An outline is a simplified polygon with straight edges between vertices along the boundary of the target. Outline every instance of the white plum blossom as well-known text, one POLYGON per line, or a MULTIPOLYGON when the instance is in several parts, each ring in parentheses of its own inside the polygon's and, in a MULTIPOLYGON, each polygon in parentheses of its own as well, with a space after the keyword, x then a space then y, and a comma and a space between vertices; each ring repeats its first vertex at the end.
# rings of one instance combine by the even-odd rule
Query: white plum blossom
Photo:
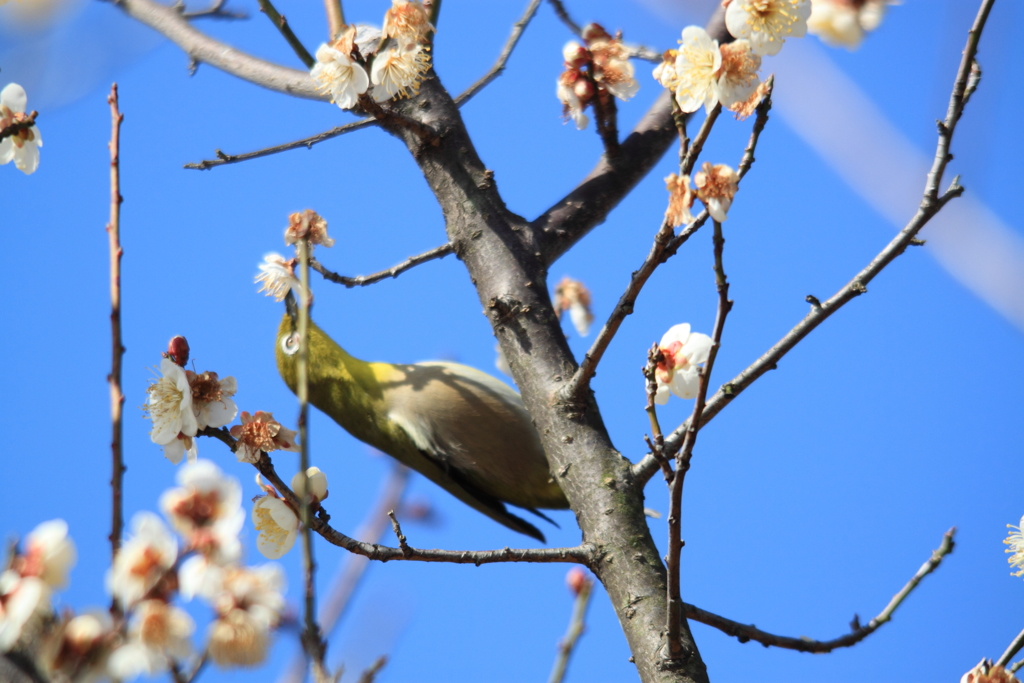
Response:
POLYGON ((589 117, 584 113, 585 101, 580 99, 579 91, 592 92, 593 88, 588 80, 577 71, 567 70, 560 77, 556 90, 556 95, 563 105, 563 112, 566 117, 572 119, 578 130, 582 130, 586 128, 589 122, 589 117))
POLYGON ((674 68, 676 101, 683 112, 694 112, 703 105, 709 114, 718 101, 717 80, 722 58, 717 41, 712 39, 702 27, 690 26, 683 29, 681 44, 676 56, 674 68))
POLYGON ((0 652, 6 652, 13 648, 27 630, 32 630, 39 626, 42 619, 53 611, 50 605, 51 590, 47 583, 35 576, 22 577, 19 573, 13 570, 0 571, 0 652))
POLYGON ((300 448, 297 443, 295 431, 287 429, 274 419, 271 413, 257 411, 254 416, 243 410, 240 417, 241 425, 236 425, 231 428, 230 433, 237 441, 235 453, 237 461, 254 463, 258 460, 260 451, 269 452, 276 450, 286 450, 298 452, 300 448))
POLYGON ((725 221, 733 199, 738 189, 739 176, 732 168, 724 164, 713 165, 709 162, 705 162, 702 166, 702 170, 694 175, 694 181, 697 195, 706 206, 711 217, 716 221, 721 222, 725 221))
POLYGON ((1004 552, 1011 554, 1008 559, 1009 565, 1019 571, 1011 572, 1012 575, 1019 577, 1024 575, 1024 532, 1021 531, 1024 526, 1024 516, 1020 522, 1020 526, 1006 525, 1011 531, 1003 543, 1009 546, 1004 552))
POLYGON ((185 466, 178 472, 177 479, 180 487, 168 490, 160 497, 160 507, 178 533, 186 540, 188 547, 221 564, 237 561, 242 553, 238 535, 244 523, 245 513, 241 506, 242 496, 241 487, 237 479, 225 475, 212 461, 198 460, 185 466))
POLYGON ((207 427, 218 428, 226 425, 235 419, 238 411, 236 404, 231 398, 237 391, 237 382, 235 378, 230 376, 220 380, 217 373, 209 371, 197 374, 191 371, 186 371, 192 395, 192 405, 197 424, 197 430, 202 430, 207 427))
POLYGON ((55 519, 40 524, 26 536, 23 551, 12 563, 21 576, 36 576, 52 588, 58 589, 66 587, 70 570, 76 564, 77 556, 75 544, 68 536, 68 524, 62 519, 55 519))
POLYGON ((382 31, 385 36, 395 39, 399 45, 405 46, 425 41, 430 32, 435 31, 434 26, 430 23, 428 13, 422 2, 418 0, 393 0, 392 6, 385 14, 382 31))
POLYGON ((192 391, 185 370, 168 358, 162 358, 160 368, 162 377, 148 387, 148 399, 146 409, 153 423, 150 435, 153 442, 164 447, 164 456, 174 464, 180 463, 183 455, 187 453, 190 462, 196 459, 196 448, 193 438, 197 433, 198 425, 192 402, 192 391))
POLYGON ((873 31, 880 25, 888 4, 892 4, 891 0, 811 0, 812 10, 807 23, 808 32, 819 37, 825 43, 834 46, 842 46, 852 51, 858 47, 867 33, 873 31))
POLYGON ((417 43, 394 45, 377 54, 371 68, 370 78, 373 85, 372 94, 375 101, 382 102, 396 97, 401 98, 418 93, 420 84, 430 67, 430 57, 428 49, 417 43))
POLYGON ((77 683, 97 683, 108 680, 107 664, 110 644, 114 640, 113 623, 109 613, 97 609, 75 616, 66 615, 56 630, 45 642, 41 666, 51 681, 73 681, 77 683))
POLYGON ((255 279, 255 283, 262 283, 258 292, 265 292, 279 302, 283 301, 288 293, 292 291, 301 296, 302 288, 300 281, 295 275, 293 262, 277 253, 268 253, 264 258, 264 262, 258 266, 260 272, 255 279))
POLYGON ((212 660, 221 667, 234 666, 254 666, 265 659, 269 645, 270 632, 278 623, 285 604, 282 592, 284 588, 284 574, 279 565, 266 565, 253 568, 230 568, 223 571, 220 592, 212 602, 219 617, 210 625, 208 641, 208 652, 212 660))
POLYGON ((629 51, 618 38, 612 36, 600 25, 592 23, 584 27, 583 36, 587 44, 594 70, 594 77, 600 86, 619 99, 626 101, 633 97, 639 89, 639 83, 634 76, 634 68, 629 59, 629 51))
POLYGON ((803 37, 807 30, 807 21, 811 12, 811 0, 731 0, 727 7, 725 19, 727 28, 734 37, 747 39, 754 53, 758 55, 774 55, 778 53, 787 37, 803 37))
POLYGON ((665 215, 665 219, 671 226, 676 227, 693 222, 693 217, 690 210, 693 204, 696 195, 690 185, 690 177, 686 175, 680 176, 674 173, 665 178, 666 188, 669 193, 669 203, 665 215))
POLYGON ((107 575, 107 590, 125 608, 130 607, 153 591, 175 564, 177 557, 177 543, 161 519, 155 514, 148 512, 138 512, 132 519, 132 535, 122 545, 107 575))
POLYGON ((674 326, 667 331, 658 344, 663 357, 656 370, 657 390, 655 397, 655 402, 662 405, 667 403, 670 393, 684 399, 691 399, 697 396, 700 376, 698 366, 707 361, 712 345, 712 339, 703 333, 692 333, 690 325, 685 322, 674 326))
MULTIPOLYGON (((16 167, 27 175, 34 173, 39 163, 39 149, 43 144, 37 125, 33 123, 30 127, 24 128, 0 141, 0 166, 14 161, 16 167)), ((27 120, 26 110, 27 95, 23 87, 16 83, 10 83, 0 91, 0 129, 27 120)))
POLYGON ((590 309, 591 299, 590 293, 583 283, 566 276, 559 283, 555 289, 554 303, 556 311, 556 315, 560 318, 563 312, 569 311, 570 319, 581 338, 587 336, 594 317, 590 309))
POLYGON ((300 526, 300 521, 296 511, 287 503, 278 497, 272 488, 267 494, 257 499, 253 505, 252 516, 253 524, 258 532, 257 549, 267 559, 278 559, 283 556, 294 546, 300 526))
MULTIPOLYGON (((349 54, 337 49, 337 44, 346 42, 344 36, 331 46, 323 43, 316 51, 316 64, 311 68, 310 76, 317 81, 317 89, 321 92, 330 94, 332 102, 342 109, 352 109, 358 102, 358 97, 367 91, 369 84, 369 78, 363 66, 351 58, 349 54)), ((351 37, 346 43, 351 53, 351 37)))
POLYGON ((108 665, 110 673, 117 679, 130 680, 143 674, 153 676, 169 670, 171 664, 185 660, 192 652, 190 637, 195 629, 195 624, 187 613, 160 600, 146 600, 139 603, 133 612, 128 632, 128 641, 111 654, 108 665))
POLYGON ((736 105, 745 102, 757 91, 760 81, 757 73, 761 66, 761 57, 754 54, 747 40, 741 39, 720 46, 721 66, 716 82, 717 98, 723 108, 730 109, 736 105))

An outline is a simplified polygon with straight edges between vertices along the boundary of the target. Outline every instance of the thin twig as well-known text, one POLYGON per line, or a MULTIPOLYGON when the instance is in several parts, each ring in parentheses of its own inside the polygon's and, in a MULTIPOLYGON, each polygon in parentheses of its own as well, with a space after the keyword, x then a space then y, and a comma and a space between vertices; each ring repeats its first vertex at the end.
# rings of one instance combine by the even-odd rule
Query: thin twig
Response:
POLYGON ((999 666, 1006 667, 1009 663, 1013 656, 1017 654, 1024 646, 1024 630, 1022 630, 1015 638, 995 663, 995 666, 999 666))
POLYGON ((938 567, 945 556, 952 552, 954 545, 953 537, 957 529, 953 528, 946 532, 940 546, 909 581, 890 601, 880 614, 865 625, 859 625, 856 620, 852 623, 855 627, 849 634, 827 641, 819 641, 803 637, 794 637, 780 636, 762 631, 753 626, 739 623, 704 610, 689 604, 684 605, 685 618, 714 627, 728 635, 737 637, 742 644, 752 640, 763 645, 812 653, 827 653, 837 649, 853 646, 866 638, 891 619, 894 612, 924 578, 938 567))
POLYGON ((756 116, 750 139, 742 157, 738 169, 738 175, 741 181, 751 167, 755 160, 755 152, 760 135, 767 123, 772 105, 772 97, 774 86, 774 74, 766 81, 766 91, 755 110, 756 116))
MULTIPOLYGON (((667 562, 667 576, 668 618, 667 627, 668 659, 677 660, 682 656, 683 648, 680 638, 683 614, 683 606, 680 590, 680 558, 682 546, 681 527, 682 493, 686 474, 689 469, 695 443, 697 438, 698 428, 689 428, 686 433, 682 448, 676 459, 676 471, 671 483, 670 506, 668 521, 669 532, 667 562)), ((720 345, 725 322, 733 303, 728 297, 729 285, 723 266, 724 240, 721 223, 714 221, 714 268, 718 301, 711 346, 707 360, 700 372, 698 390, 690 423, 695 426, 700 424, 712 372, 720 345)))
POLYGON ((4 127, 0 128, 0 141, 12 136, 17 133, 23 130, 31 127, 35 125, 35 121, 38 115, 37 111, 33 110, 23 117, 4 127))
POLYGON ((571 32, 578 36, 582 34, 582 27, 574 21, 569 15, 561 0, 549 0, 550 3, 559 19, 569 28, 571 32))
POLYGON ((658 343, 654 343, 648 353, 648 361, 643 370, 646 383, 646 395, 647 399, 645 410, 648 415, 652 431, 651 438, 647 440, 651 452, 658 460, 663 472, 666 482, 671 482, 674 474, 670 464, 664 454, 664 437, 657 414, 655 398, 657 393, 657 379, 656 374, 658 365, 665 359, 658 343))
MULTIPOLYGON (((550 563, 571 563, 589 566, 600 559, 599 553, 592 544, 586 542, 578 546, 565 548, 513 549, 509 547, 485 551, 463 551, 409 548, 410 553, 406 554, 400 549, 357 540, 333 528, 329 523, 329 517, 321 507, 318 516, 311 521, 312 529, 330 543, 371 560, 382 561, 403 560, 477 565, 511 562, 550 563)), ((259 460, 253 465, 291 505, 298 507, 300 500, 278 474, 269 455, 261 451, 259 460)), ((237 440, 231 436, 227 428, 216 428, 206 427, 196 435, 216 438, 234 451, 237 446, 237 440)))
POLYGON ((315 60, 297 37, 292 30, 285 17, 278 12, 270 0, 258 0, 261 12, 265 14, 280 32, 307 69, 311 69, 315 65, 315 60))
POLYGON ((324 0, 326 14, 330 41, 334 40, 338 37, 345 25, 345 20, 342 0, 324 0))
MULTIPOLYGON (((867 291, 868 284, 911 245, 920 243, 916 236, 946 204, 964 192, 957 176, 942 195, 936 191, 950 158, 949 148, 953 133, 965 106, 978 81, 980 72, 974 60, 980 35, 994 0, 983 0, 968 39, 954 85, 946 120, 939 123, 939 134, 935 159, 927 177, 924 194, 916 213, 902 230, 858 273, 845 286, 824 302, 812 297, 812 306, 808 314, 764 354, 717 391, 708 402, 701 419, 701 427, 707 424, 727 405, 764 374, 777 367, 778 362, 817 327, 848 303, 867 291)), ((646 484, 659 467, 654 456, 647 455, 632 468, 639 485, 646 484)), ((682 440, 689 426, 688 420, 666 438, 666 448, 672 448, 682 440)))
POLYGON ((407 538, 403 533, 394 510, 390 510, 387 515, 391 521, 392 527, 402 552, 407 556, 413 551, 407 542, 407 538))
POLYGON ((191 11, 186 11, 183 3, 179 5, 182 18, 191 20, 205 18, 225 20, 243 20, 248 19, 248 14, 244 12, 238 12, 226 10, 224 8, 226 0, 213 0, 210 6, 203 10, 191 11))
MULTIPOLYGON (((111 440, 112 462, 112 518, 110 538, 112 557, 116 557, 120 548, 123 525, 123 477, 125 469, 123 462, 123 414, 124 396, 122 388, 122 363, 124 351, 121 324, 121 262, 123 251, 120 241, 120 206, 123 200, 120 190, 119 155, 119 134, 124 115, 119 111, 117 86, 115 82, 107 99, 111 111, 112 129, 109 145, 110 159, 110 220, 106 227, 109 242, 111 311, 110 315, 112 352, 111 371, 109 375, 112 434, 111 440)), ((112 604, 111 610, 117 617, 121 614, 116 599, 112 604)))
POLYGON ((585 630, 585 622, 586 612, 589 604, 593 586, 593 581, 585 578, 575 599, 569 627, 558 647, 558 653, 548 683, 561 683, 564 679, 568 664, 574 649, 579 639, 585 630))
POLYGON ((497 60, 490 70, 463 92, 454 99, 455 104, 460 107, 467 102, 490 83, 503 73, 508 60, 519 41, 522 34, 536 13, 542 0, 532 0, 522 16, 513 26, 511 34, 504 46, 497 60))
POLYGON ((428 17, 430 22, 436 29, 439 18, 441 8, 442 0, 431 0, 429 4, 429 13, 428 17))
POLYGON ((357 682, 358 683, 373 683, 377 675, 386 664, 388 660, 387 655, 381 655, 372 665, 362 672, 357 682))
MULTIPOLYGON (((656 235, 649 254, 639 269, 632 274, 629 284, 573 376, 559 394, 564 399, 576 399, 586 391, 606 350, 617 333, 624 319, 633 312, 635 303, 642 289, 657 267, 676 253, 681 245, 703 226, 709 216, 705 209, 678 235, 674 235, 673 227, 667 221, 663 222, 656 235)), ((681 164, 681 174, 689 176, 722 108, 718 104, 704 121, 697 135, 689 146, 681 164)), ((753 161, 753 154, 764 126, 759 113, 758 121, 744 154, 743 161, 749 158, 748 169, 753 161)))
MULTIPOLYGON (((331 587, 321 602, 318 618, 325 640, 329 639, 332 633, 341 620, 370 562, 367 557, 352 555, 341 567, 331 583, 331 587)), ((355 536, 377 543, 387 527, 388 511, 396 508, 401 504, 409 477, 409 468, 397 463, 391 470, 386 479, 378 500, 357 530, 355 536)), ((278 683, 302 683, 305 677, 305 657, 300 653, 279 676, 278 683)))
POLYGON ((366 276, 349 277, 340 275, 331 271, 318 262, 315 258, 310 258, 310 267, 322 275, 325 279, 335 283, 344 285, 349 288, 360 286, 366 286, 388 278, 395 278, 400 274, 416 266, 429 261, 442 258, 454 252, 452 244, 445 244, 418 255, 411 257, 400 263, 388 269, 366 276))
POLYGON ((308 342, 310 293, 309 240, 304 235, 296 245, 298 254, 301 288, 297 329, 299 337, 299 346, 296 367, 296 392, 299 404, 298 431, 300 450, 299 479, 303 480, 302 489, 305 493, 299 501, 298 508, 302 525, 304 583, 304 612, 305 628, 300 640, 313 666, 314 680, 318 683, 329 680, 324 668, 324 656, 326 648, 316 616, 315 563, 311 525, 312 511, 312 495, 307 476, 309 465, 309 347, 308 342))
MULTIPOLYGON (((690 175, 700 154, 703 150, 704 145, 709 136, 711 131, 721 112, 722 108, 720 103, 716 103, 712 110, 708 113, 699 130, 697 136, 693 139, 686 152, 681 163, 680 175, 690 175)), ((756 148, 756 136, 753 141, 756 148)))
POLYGON ((301 147, 311 148, 316 144, 353 131, 379 124, 375 118, 364 118, 303 139, 238 155, 231 155, 224 153, 219 149, 215 151, 216 159, 206 160, 184 164, 185 169, 206 170, 218 166, 237 163, 278 153, 301 147))

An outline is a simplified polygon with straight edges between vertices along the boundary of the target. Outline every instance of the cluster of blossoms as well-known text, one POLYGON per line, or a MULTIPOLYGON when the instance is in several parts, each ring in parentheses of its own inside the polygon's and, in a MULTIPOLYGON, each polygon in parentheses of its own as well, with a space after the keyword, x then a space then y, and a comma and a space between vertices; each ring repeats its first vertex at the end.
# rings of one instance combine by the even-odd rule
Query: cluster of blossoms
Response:
POLYGON ((595 103, 604 109, 611 105, 613 96, 625 101, 633 97, 639 89, 639 84, 634 75, 634 68, 629 59, 629 49, 621 42, 621 35, 612 36, 599 25, 592 23, 583 28, 582 35, 585 45, 570 40, 563 49, 564 70, 559 77, 556 93, 563 106, 563 116, 572 118, 579 130, 586 127, 589 120, 583 110, 595 103))
MULTIPOLYGON (((0 166, 14 161, 16 167, 27 175, 35 172, 39 163, 39 148, 43 143, 37 126, 33 123, 29 126, 19 126, 16 130, 12 130, 0 140, 0 166)), ((23 87, 16 83, 10 83, 0 91, 0 131, 25 122, 29 118, 26 113, 27 95, 23 87)))
MULTIPOLYGON (((280 302, 292 291, 301 296, 302 286, 295 273, 296 258, 288 259, 277 253, 269 253, 264 258, 264 262, 259 265, 259 272, 254 281, 261 285, 258 291, 263 292, 280 302)), ((284 237, 286 245, 293 246, 303 239, 307 240, 311 250, 317 245, 332 247, 336 241, 327 234, 327 221, 314 211, 308 209, 290 214, 288 226, 285 230, 284 237)))
POLYGON ((183 467, 177 475, 178 486, 164 493, 159 504, 178 536, 154 513, 140 512, 133 517, 130 531, 116 555, 105 581, 120 612, 92 611, 76 615, 67 608, 58 616, 51 605, 52 590, 64 587, 77 555, 63 519, 42 523, 26 537, 23 549, 15 553, 7 569, 0 574, 0 652, 16 652, 28 658, 47 679, 83 682, 104 679, 127 681, 142 675, 154 676, 195 660, 192 637, 197 627, 191 617, 174 603, 176 598, 202 598, 214 609, 204 648, 212 662, 222 667, 252 666, 265 660, 272 631, 278 625, 284 606, 284 574, 278 566, 247 567, 240 564, 241 546, 237 538, 245 519, 239 482, 223 474, 211 461, 198 460, 183 467))
POLYGON ((332 101, 343 109, 350 109, 358 105, 359 97, 369 90, 374 100, 380 102, 417 93, 420 85, 431 65, 428 39, 434 28, 430 22, 427 10, 419 0, 392 0, 392 6, 385 14, 382 31, 363 26, 346 26, 332 43, 320 45, 316 53, 316 63, 310 71, 321 92, 330 94, 332 101))
POLYGON ((739 174, 726 164, 713 165, 706 161, 693 179, 696 189, 691 188, 689 176, 683 175, 671 174, 665 178, 666 186, 669 193, 669 205, 665 215, 665 220, 674 227, 690 223, 693 219, 691 208, 695 199, 700 199, 705 205, 710 215, 715 221, 724 222, 727 218, 728 211, 738 189, 739 174))
POLYGON ((700 377, 699 365, 707 361, 713 343, 711 338, 705 334, 692 332, 689 324, 683 323, 671 327, 664 335, 658 345, 661 356, 655 371, 657 389, 654 399, 657 404, 662 405, 667 403, 670 393, 682 399, 691 399, 697 397, 700 377))
POLYGON ((835 46, 841 46, 851 50, 856 49, 863 40, 866 34, 874 30, 880 25, 888 5, 896 3, 892 0, 811 0, 812 10, 807 23, 808 32, 818 36, 823 42, 835 46))
POLYGON ((563 312, 568 311, 571 320, 575 328, 581 337, 587 336, 590 326, 593 322, 594 316, 590 309, 591 297, 589 290, 580 281, 564 276, 555 289, 554 304, 556 313, 560 318, 563 312))
POLYGON ((234 377, 219 378, 216 372, 197 373, 184 369, 189 353, 188 343, 183 336, 172 338, 160 364, 161 377, 149 385, 146 410, 153 423, 150 435, 153 442, 163 447, 165 456, 173 463, 178 464, 186 453, 190 462, 197 458, 197 449, 194 436, 206 427, 219 428, 231 422, 237 414, 237 407, 231 397, 237 392, 237 383, 234 377))

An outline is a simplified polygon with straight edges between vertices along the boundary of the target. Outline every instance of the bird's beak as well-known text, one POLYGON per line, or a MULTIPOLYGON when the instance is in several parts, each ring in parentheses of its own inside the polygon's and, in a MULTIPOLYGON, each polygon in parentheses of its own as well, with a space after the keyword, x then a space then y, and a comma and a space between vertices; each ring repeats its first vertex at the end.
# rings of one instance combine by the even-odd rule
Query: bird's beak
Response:
POLYGON ((288 291, 285 298, 286 311, 292 321, 293 329, 297 329, 298 323, 299 308, 295 297, 293 291, 288 291))

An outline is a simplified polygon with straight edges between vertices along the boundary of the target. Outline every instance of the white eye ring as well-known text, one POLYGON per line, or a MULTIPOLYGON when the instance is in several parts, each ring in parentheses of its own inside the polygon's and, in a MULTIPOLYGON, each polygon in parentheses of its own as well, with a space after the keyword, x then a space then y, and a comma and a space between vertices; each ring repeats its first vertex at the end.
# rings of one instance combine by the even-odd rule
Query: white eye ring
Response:
POLYGON ((282 349, 286 355, 293 355, 299 351, 299 333, 294 333, 282 339, 281 344, 282 349))

